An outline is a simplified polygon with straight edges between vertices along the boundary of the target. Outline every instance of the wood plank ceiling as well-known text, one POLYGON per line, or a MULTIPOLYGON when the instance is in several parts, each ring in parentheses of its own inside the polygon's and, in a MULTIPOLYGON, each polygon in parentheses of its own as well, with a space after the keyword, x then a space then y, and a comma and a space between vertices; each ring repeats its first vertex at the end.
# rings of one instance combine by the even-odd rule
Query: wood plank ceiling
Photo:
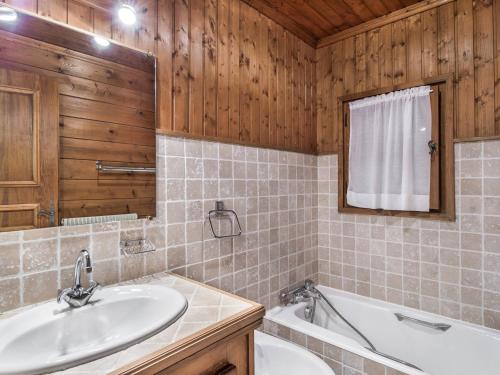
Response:
POLYGON ((242 0, 250 5, 282 26, 289 30, 309 44, 315 46, 319 39, 374 19, 419 2, 419 0, 242 0))

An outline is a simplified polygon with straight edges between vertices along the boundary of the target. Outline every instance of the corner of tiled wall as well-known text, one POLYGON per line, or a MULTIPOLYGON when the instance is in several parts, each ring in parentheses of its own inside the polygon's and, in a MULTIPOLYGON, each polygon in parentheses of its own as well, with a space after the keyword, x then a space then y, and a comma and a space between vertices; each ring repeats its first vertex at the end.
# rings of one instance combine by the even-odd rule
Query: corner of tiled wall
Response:
POLYGON ((167 250, 170 269, 178 273, 260 302, 269 307, 277 305, 279 291, 308 277, 314 277, 317 272, 316 244, 317 240, 316 219, 316 160, 315 156, 243 146, 159 136, 158 147, 158 164, 164 166, 165 174, 159 177, 158 186, 164 186, 162 197, 158 204, 164 207, 167 237, 167 250), (213 240, 206 218, 209 210, 214 208, 216 200, 223 200, 226 206, 237 211, 244 234, 236 239, 213 240))

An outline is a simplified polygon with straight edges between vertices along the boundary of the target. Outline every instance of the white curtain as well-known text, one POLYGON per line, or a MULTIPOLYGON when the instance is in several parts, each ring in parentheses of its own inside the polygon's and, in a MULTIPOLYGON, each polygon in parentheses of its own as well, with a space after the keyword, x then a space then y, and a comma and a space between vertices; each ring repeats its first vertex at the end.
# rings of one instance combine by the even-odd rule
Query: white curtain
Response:
POLYGON ((427 143, 431 138, 432 122, 429 86, 422 86, 357 100, 350 103, 350 129, 349 170, 347 203, 352 206, 376 209, 415 211, 429 211, 430 171, 430 157, 427 143))

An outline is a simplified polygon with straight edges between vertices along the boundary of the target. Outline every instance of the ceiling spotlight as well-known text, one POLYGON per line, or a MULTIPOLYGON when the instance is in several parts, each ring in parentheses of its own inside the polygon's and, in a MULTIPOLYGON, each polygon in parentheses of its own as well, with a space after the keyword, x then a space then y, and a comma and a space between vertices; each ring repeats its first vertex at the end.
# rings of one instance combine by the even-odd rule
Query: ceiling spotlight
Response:
POLYGON ((137 19, 137 17, 135 9, 131 6, 130 5, 122 4, 118 10, 118 15, 122 23, 123 23, 127 25, 132 25, 136 23, 137 19))
POLYGON ((102 47, 108 47, 110 44, 109 40, 100 36, 96 35, 95 37, 94 35, 94 40, 96 43, 97 44, 102 47))
POLYGON ((11 22, 15 22, 13 21, 17 20, 17 13, 14 9, 4 6, 0 6, 0 21, 11 22))

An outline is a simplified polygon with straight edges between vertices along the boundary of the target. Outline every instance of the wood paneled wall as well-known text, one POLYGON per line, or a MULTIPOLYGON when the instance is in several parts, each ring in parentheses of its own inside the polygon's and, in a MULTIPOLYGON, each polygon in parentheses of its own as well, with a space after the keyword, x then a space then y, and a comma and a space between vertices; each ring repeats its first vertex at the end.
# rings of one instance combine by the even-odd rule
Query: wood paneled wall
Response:
POLYGON ((46 148, 59 148, 59 218, 115 214, 133 212, 143 216, 155 216, 155 176, 127 176, 97 173, 95 162, 100 159, 107 164, 129 164, 135 166, 154 166, 156 157, 155 148, 155 113, 154 76, 151 71, 147 72, 89 56, 0 30, 0 68, 33 72, 57 79, 59 91, 59 145, 42 145, 41 156, 46 148))
POLYGON ((323 153, 336 153, 338 133, 337 100, 339 96, 387 86, 415 81, 448 73, 455 73, 455 140, 460 141, 500 137, 500 38, 495 36, 494 30, 500 36, 500 0, 458 0, 376 28, 367 28, 359 33, 317 50, 317 80, 318 152, 323 153))
POLYGON ((166 134, 189 135, 230 142, 306 152, 315 152, 315 92, 314 88, 315 74, 314 49, 240 0, 177 0, 159 2, 160 12, 159 37, 162 42, 158 49, 159 65, 159 105, 160 130, 166 134))
POLYGON ((112 0, 5 0, 12 4, 109 37, 130 46, 155 52, 158 57, 158 131, 166 134, 206 138, 228 142, 308 152, 332 153, 337 151, 337 96, 402 83, 451 72, 455 74, 455 140, 473 140, 500 136, 500 6, 500 0, 457 0, 381 26, 361 28, 359 33, 316 50, 240 0, 133 0, 139 15, 139 22, 136 28, 125 28, 115 18, 112 0))
POLYGON ((132 47, 153 51, 158 56, 158 131, 170 135, 200 137, 227 142, 314 153, 316 148, 315 87, 315 50, 274 22, 239 0, 136 0, 132 2, 139 15, 137 27, 128 28, 120 24, 115 15, 113 1, 109 0, 4 0, 6 2, 74 26, 106 36, 132 47))

